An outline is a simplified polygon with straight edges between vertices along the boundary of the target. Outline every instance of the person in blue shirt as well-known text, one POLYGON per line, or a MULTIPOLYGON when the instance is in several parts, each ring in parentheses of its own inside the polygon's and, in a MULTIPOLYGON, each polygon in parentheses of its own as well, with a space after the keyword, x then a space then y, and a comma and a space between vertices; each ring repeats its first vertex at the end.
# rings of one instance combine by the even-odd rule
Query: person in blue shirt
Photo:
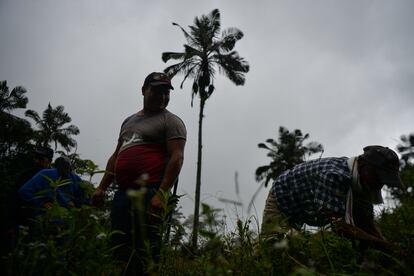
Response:
POLYGON ((19 195, 23 201, 37 210, 36 215, 42 213, 41 209, 44 208, 49 209, 56 201, 61 207, 70 208, 78 208, 87 203, 84 191, 79 184, 83 181, 79 176, 72 172, 72 166, 69 158, 63 156, 55 159, 55 168, 49 169, 43 169, 36 174, 19 189, 19 195))

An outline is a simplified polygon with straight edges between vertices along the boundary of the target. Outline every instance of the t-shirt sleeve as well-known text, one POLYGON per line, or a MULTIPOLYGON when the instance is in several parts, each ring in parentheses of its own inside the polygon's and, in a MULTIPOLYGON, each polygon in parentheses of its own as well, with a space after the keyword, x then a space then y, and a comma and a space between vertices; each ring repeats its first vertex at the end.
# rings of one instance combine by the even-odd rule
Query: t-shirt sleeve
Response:
POLYGON ((124 125, 132 118, 135 114, 128 116, 122 123, 120 128, 118 138, 118 142, 121 142, 121 136, 124 125))
POLYGON ((166 124, 166 138, 167 140, 176 139, 186 139, 187 134, 185 125, 183 121, 177 116, 173 114, 170 115, 172 116, 168 116, 166 124))

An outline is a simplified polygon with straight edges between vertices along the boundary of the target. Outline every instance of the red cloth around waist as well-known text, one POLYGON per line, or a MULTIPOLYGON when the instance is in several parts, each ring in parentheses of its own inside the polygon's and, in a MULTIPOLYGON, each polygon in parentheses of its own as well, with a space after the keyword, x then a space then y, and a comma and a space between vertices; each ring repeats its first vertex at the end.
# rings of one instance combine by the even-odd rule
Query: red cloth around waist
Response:
POLYGON ((115 166, 115 177, 120 189, 137 188, 141 183, 146 184, 158 183, 161 182, 164 172, 167 159, 167 153, 166 149, 163 145, 155 144, 146 144, 144 145, 139 145, 133 146, 122 151, 118 154, 115 166))

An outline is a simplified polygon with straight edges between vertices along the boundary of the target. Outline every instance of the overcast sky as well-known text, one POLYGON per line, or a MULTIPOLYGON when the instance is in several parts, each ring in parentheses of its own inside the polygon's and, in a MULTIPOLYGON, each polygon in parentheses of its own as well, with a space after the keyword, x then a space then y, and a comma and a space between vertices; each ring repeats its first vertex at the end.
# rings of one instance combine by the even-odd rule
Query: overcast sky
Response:
MULTIPOLYGON (((216 91, 208 101, 205 109, 202 184, 202 201, 223 209, 228 217, 248 217, 246 206, 258 185, 254 178, 255 168, 270 163, 265 151, 257 148, 257 144, 269 138, 277 138, 278 126, 284 126, 291 130, 298 128, 312 136, 310 140, 322 143, 325 149, 324 156, 352 156, 360 154, 366 144, 379 144, 395 148, 400 136, 414 131, 414 60, 413 56, 414 34, 414 1, 227 1, 208 1, 178 0, 174 1, 44 0, 31 1, 0 0, 0 80, 8 80, 9 88, 22 85, 28 90, 29 108, 42 113, 49 102, 54 106, 62 104, 82 133, 76 137, 80 157, 93 160, 103 168, 115 148, 120 125, 124 118, 142 108, 140 88, 146 75, 153 71, 162 71, 167 65, 162 62, 161 53, 165 51, 181 51, 185 42, 182 32, 170 23, 176 22, 185 27, 193 23, 193 17, 208 13, 215 8, 220 9, 223 29, 237 26, 246 36, 236 44, 236 51, 249 62, 251 68, 244 86, 238 88, 222 76, 217 76, 215 81, 216 91), (239 200, 235 192, 235 174, 237 170, 240 189, 240 200, 245 204, 243 208, 221 203, 217 198, 239 200)), ((180 178, 179 194, 186 194, 181 201, 185 215, 192 213, 196 173, 198 102, 191 108, 191 81, 180 90, 181 76, 172 80, 175 87, 168 109, 182 118, 187 125, 188 137, 184 164, 180 178)), ((261 217, 267 190, 263 189, 255 202, 257 216, 261 217)))

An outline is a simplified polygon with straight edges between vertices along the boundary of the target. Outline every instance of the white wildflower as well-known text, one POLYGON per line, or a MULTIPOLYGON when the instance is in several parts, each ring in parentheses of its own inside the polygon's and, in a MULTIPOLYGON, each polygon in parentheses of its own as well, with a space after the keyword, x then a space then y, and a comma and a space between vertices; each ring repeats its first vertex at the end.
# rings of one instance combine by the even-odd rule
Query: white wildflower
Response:
POLYGON ((20 225, 18 227, 19 230, 24 231, 28 231, 29 229, 29 227, 28 226, 20 225))
POLYGON ((272 246, 276 249, 287 249, 288 247, 288 240, 286 239, 284 239, 279 242, 277 242, 272 246))
POLYGON ((147 173, 143 173, 140 177, 141 180, 143 181, 147 181, 149 178, 149 174, 147 173))
POLYGON ((110 217, 110 211, 106 210, 107 211, 104 211, 101 215, 103 219, 109 219, 110 217))
POLYGON ((23 236, 27 236, 29 233, 29 228, 27 226, 19 225, 18 228, 19 233, 23 236))
POLYGON ((143 175, 142 173, 138 179, 134 181, 137 186, 140 187, 145 187, 145 186, 147 183, 149 179, 149 174, 147 173, 143 173, 143 175))
POLYGON ((107 235, 106 234, 102 232, 103 233, 99 233, 96 237, 97 240, 101 240, 105 239, 107 235))

